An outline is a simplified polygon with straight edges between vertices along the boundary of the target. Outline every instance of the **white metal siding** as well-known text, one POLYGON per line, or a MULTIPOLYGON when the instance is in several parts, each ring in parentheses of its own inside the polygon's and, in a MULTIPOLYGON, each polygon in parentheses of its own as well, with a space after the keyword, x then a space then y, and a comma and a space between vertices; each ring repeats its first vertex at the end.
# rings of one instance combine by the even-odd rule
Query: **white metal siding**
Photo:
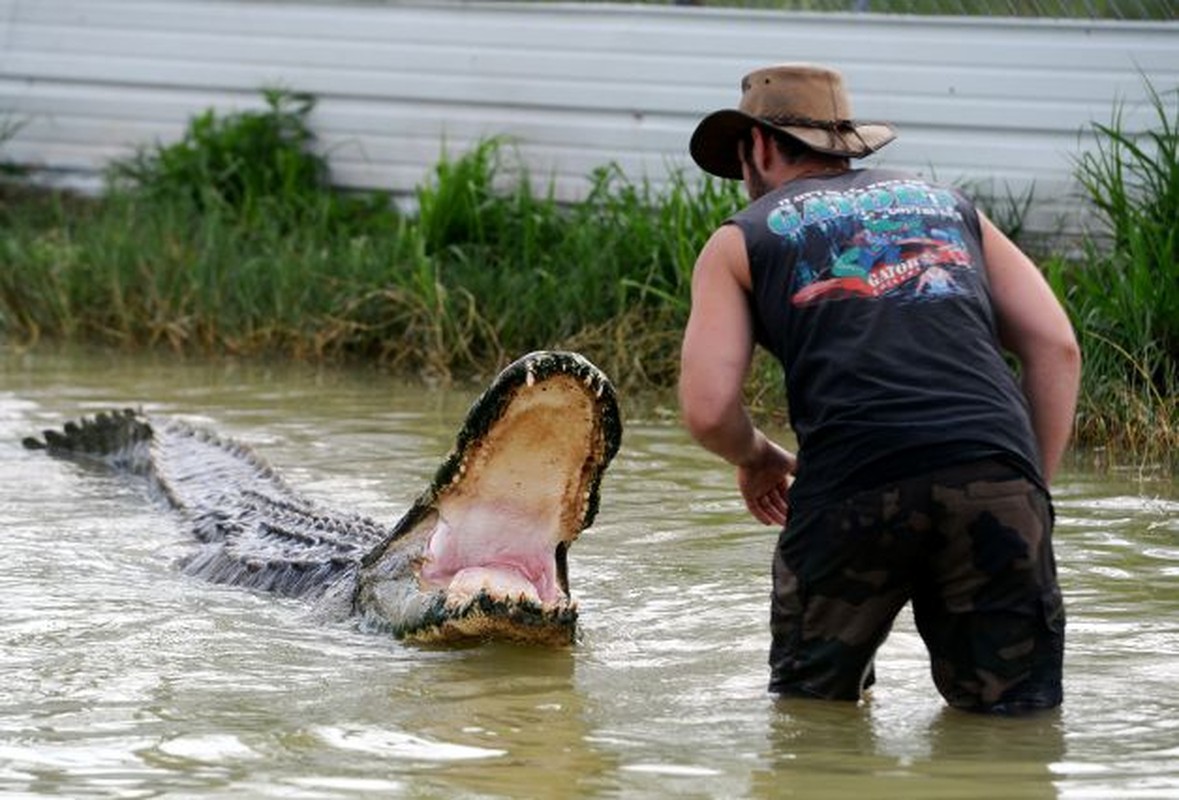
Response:
POLYGON ((0 116, 24 125, 0 150, 0 157, 94 179, 112 156, 180 136, 189 117, 211 106, 222 112, 261 106, 260 88, 277 85, 319 97, 313 123, 340 185, 411 192, 444 151, 457 155, 489 135, 511 136, 534 178, 566 200, 582 196, 592 169, 614 161, 631 177, 661 181, 671 168, 688 167, 686 140, 702 113, 737 103, 739 77, 751 68, 782 60, 824 61, 844 70, 860 117, 891 120, 901 137, 871 161, 959 183, 972 182, 1015 197, 1034 181, 1037 227, 1048 229, 1071 208, 1073 160, 1091 143, 1090 122, 1109 122, 1116 103, 1125 103, 1124 121, 1131 130, 1153 122, 1143 77, 1162 92, 1179 87, 1179 22, 1130 23, 807 14, 687 7, 507 3, 406 5, 242 0, 0 0, 0 116))

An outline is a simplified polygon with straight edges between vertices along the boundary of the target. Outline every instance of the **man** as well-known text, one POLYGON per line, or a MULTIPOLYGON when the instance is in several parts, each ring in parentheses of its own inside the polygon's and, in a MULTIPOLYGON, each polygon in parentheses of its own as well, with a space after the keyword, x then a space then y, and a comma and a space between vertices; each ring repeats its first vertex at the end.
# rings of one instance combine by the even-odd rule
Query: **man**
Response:
POLYGON ((874 680, 873 658, 901 607, 912 600, 917 628, 930 652, 934 684, 952 707, 1012 713, 1060 704, 1064 617, 1051 542, 1052 514, 1048 489, 1071 432, 1079 375, 1079 352, 1068 318, 1033 263, 959 193, 901 173, 851 168, 849 159, 870 155, 896 136, 889 124, 854 122, 840 73, 818 65, 784 64, 754 71, 743 79, 740 106, 704 117, 689 145, 695 162, 713 175, 742 180, 752 203, 716 230, 698 256, 692 282, 692 307, 684 336, 679 390, 684 424, 699 442, 737 467, 737 484, 750 513, 764 524, 784 525, 773 561, 771 692, 856 701, 874 680), (752 425, 741 395, 755 342, 767 348, 783 365, 790 417, 799 445, 797 458, 752 425), (1005 360, 1004 350, 1019 360, 1019 382, 1005 360))

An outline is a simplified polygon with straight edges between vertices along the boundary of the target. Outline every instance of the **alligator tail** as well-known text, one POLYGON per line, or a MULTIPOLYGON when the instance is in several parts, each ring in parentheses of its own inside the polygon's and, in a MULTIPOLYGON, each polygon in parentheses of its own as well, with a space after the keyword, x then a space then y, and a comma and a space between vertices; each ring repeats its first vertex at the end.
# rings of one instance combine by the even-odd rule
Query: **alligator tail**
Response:
POLYGON ((249 447, 174 418, 149 418, 136 411, 128 409, 100 413, 23 440, 24 447, 62 458, 146 478, 153 494, 178 511, 199 547, 181 560, 182 571, 214 582, 232 584, 292 596, 315 597, 335 580, 350 576, 360 556, 386 537, 387 531, 376 522, 355 513, 332 513, 292 490, 270 466, 249 447))
POLYGON ((22 443, 28 449, 45 450, 54 456, 81 460, 101 462, 117 468, 138 472, 150 471, 150 447, 153 436, 152 425, 139 413, 131 408, 117 411, 103 412, 92 417, 66 423, 61 430, 43 430, 43 440, 27 436, 22 443))

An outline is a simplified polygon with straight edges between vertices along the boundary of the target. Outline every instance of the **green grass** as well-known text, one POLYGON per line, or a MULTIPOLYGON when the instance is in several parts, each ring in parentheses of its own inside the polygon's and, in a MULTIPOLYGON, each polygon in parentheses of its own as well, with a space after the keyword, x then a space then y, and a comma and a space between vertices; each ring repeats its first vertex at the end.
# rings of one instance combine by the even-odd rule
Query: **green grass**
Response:
MULTIPOLYGON (((401 215, 383 194, 355 196, 332 189, 325 162, 313 153, 306 119, 315 102, 305 95, 267 91, 265 109, 219 118, 209 111, 193 119, 183 140, 143 150, 111 169, 108 192, 93 201, 0 183, 0 335, 10 341, 78 340, 122 348, 168 348, 178 352, 358 361, 440 378, 487 377, 513 357, 536 348, 576 348, 604 368, 623 390, 665 392, 675 384, 692 264, 711 230, 745 201, 739 183, 672 177, 663 185, 632 181, 611 165, 592 172, 584 201, 566 205, 534 187, 507 139, 488 139, 457 158, 441 154, 429 180, 416 190, 417 214, 401 215)), ((1046 260, 1046 273, 1079 332, 1085 362, 1076 442, 1135 459, 1173 462, 1179 447, 1179 237, 1179 175, 1174 98, 1152 92, 1158 123, 1143 137, 1126 133, 1119 109, 1109 124, 1094 126, 1099 145, 1078 159, 1077 172, 1101 226, 1085 241, 1082 258, 1046 260)), ((759 357, 749 397, 760 415, 781 417, 780 370, 759 357)), ((1034 199, 1030 194, 989 200, 991 217, 1016 236, 1034 199)))
POLYGON ((1078 157, 1076 173, 1089 198, 1097 223, 1084 244, 1084 257, 1079 260, 1054 259, 1048 266, 1048 278, 1066 306, 1079 335, 1084 357, 1083 381, 1078 418, 1078 437, 1084 442, 1109 446, 1147 458, 1174 461, 1179 445, 1179 92, 1163 95, 1148 86, 1156 124, 1143 134, 1130 134, 1123 122, 1123 107, 1116 108, 1109 123, 1094 125, 1097 146, 1078 157))
POLYGON ((306 118, 314 103, 306 96, 267 92, 267 109, 219 118, 209 111, 193 119, 182 141, 141 151, 111 169, 108 193, 93 203, 61 197, 28 204, 11 197, 0 204, 0 333, 10 339, 31 341, 42 337, 91 340, 121 347, 165 346, 186 351, 362 360, 439 376, 486 375, 523 351, 545 347, 577 347, 630 387, 667 386, 675 379, 679 333, 687 311, 687 283, 696 252, 714 225, 739 205, 738 186, 717 182, 691 186, 678 174, 664 188, 630 181, 613 166, 594 171, 587 199, 571 206, 534 192, 508 141, 491 138, 456 159, 441 155, 431 179, 417 190, 418 213, 411 219, 397 214, 385 196, 356 197, 330 189, 324 163, 309 154, 306 118))

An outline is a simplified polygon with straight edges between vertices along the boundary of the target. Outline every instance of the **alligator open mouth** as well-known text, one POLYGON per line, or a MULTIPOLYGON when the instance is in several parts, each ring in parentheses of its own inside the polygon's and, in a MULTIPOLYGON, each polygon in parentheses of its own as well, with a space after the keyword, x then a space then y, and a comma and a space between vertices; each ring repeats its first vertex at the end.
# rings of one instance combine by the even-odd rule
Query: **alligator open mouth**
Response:
POLYGON ((421 616, 422 626, 400 632, 404 637, 420 641, 442 641, 460 638, 491 638, 550 643, 571 641, 577 612, 569 590, 566 550, 596 515, 599 484, 603 471, 617 449, 621 432, 612 389, 595 369, 571 354, 547 354, 523 359, 504 373, 474 406, 454 451, 439 471, 431 489, 405 518, 387 545, 412 537, 425 539, 415 568, 420 591, 434 598, 430 612, 421 616))

